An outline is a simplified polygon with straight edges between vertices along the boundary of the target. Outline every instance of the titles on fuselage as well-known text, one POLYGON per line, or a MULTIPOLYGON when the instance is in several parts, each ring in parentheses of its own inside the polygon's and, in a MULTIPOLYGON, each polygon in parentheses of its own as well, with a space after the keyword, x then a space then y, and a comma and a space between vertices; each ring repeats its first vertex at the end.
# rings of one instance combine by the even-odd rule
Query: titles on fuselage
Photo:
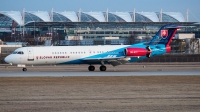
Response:
POLYGON ((36 56, 36 59, 59 59, 70 58, 70 56, 36 56))

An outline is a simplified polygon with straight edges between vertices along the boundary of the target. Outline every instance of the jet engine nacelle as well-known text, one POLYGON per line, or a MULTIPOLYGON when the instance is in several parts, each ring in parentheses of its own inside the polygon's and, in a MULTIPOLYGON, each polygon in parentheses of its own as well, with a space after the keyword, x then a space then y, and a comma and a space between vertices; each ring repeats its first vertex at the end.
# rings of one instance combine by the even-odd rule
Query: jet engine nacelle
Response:
POLYGON ((131 57, 145 56, 149 58, 151 53, 151 51, 149 47, 147 48, 149 49, 145 48, 126 48, 124 51, 125 55, 131 57))

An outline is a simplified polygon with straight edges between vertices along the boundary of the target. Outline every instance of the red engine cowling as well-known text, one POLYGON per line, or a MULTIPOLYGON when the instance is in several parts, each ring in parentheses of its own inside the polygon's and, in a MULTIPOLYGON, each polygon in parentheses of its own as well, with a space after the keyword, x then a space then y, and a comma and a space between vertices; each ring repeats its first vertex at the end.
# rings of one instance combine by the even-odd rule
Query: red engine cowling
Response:
POLYGON ((141 56, 146 56, 150 57, 151 56, 147 56, 151 54, 151 51, 146 50, 148 49, 142 48, 126 48, 125 51, 124 51, 126 56, 134 57, 141 56))

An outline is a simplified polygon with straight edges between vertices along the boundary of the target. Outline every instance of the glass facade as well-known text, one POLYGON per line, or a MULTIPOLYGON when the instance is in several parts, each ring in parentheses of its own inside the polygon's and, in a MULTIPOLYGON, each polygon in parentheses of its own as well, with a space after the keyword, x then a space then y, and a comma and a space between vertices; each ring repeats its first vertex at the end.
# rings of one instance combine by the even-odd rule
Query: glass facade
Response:
POLYGON ((114 14, 110 13, 108 13, 108 22, 127 22, 125 20, 118 16, 114 14))
MULTIPOLYGON (((88 15, 89 15, 94 18, 99 22, 105 22, 105 17, 102 12, 83 12, 88 15)), ((92 21, 92 20, 91 19, 91 21, 92 21)))
POLYGON ((153 21, 146 17, 140 14, 136 13, 135 15, 136 17, 135 18, 135 22, 153 22, 153 21))
POLYGON ((12 19, 7 16, 6 16, 2 14, 0 14, 0 28, 7 28, 11 27, 14 22, 12 19))
POLYGON ((22 20, 21 22, 22 18, 21 13, 18 11, 3 11, 1 12, 0 10, 0 27, 3 28, 7 28, 21 26, 23 25, 22 20))
POLYGON ((71 20, 64 16, 58 13, 54 12, 53 13, 53 21, 56 22, 73 22, 71 20))
POLYGON ((85 13, 81 13, 81 22, 100 22, 98 20, 91 16, 85 13))
MULTIPOLYGON (((26 24, 34 21, 35 22, 50 22, 51 20, 50 14, 51 16, 53 13, 53 22, 99 22, 133 22, 134 17, 133 12, 107 12, 109 13, 103 12, 76 12, 72 11, 58 12, 49 12, 45 11, 29 12, 24 12, 24 14, 23 14, 18 11, 11 11, 1 12, 0 10, 0 27, 9 27, 16 23, 19 25, 17 26, 23 26, 23 24, 27 25, 26 24), (23 18, 22 15, 24 15, 24 24, 22 19, 23 18), (80 15, 80 19, 78 21, 78 19, 80 15), (107 15, 108 13, 108 17, 106 17, 107 15), (107 18, 108 20, 108 21, 106 20, 107 18)), ((135 15, 135 22, 159 22, 159 18, 160 14, 159 12, 136 12, 135 15)), ((185 22, 185 20, 183 16, 180 12, 163 12, 162 15, 162 22, 185 22)))
POLYGON ((164 14, 162 14, 162 21, 165 22, 180 22, 178 20, 168 15, 164 14))
MULTIPOLYGON (((179 21, 171 16, 164 13, 162 13, 162 22, 179 22, 179 21)), ((160 14, 159 11, 158 13, 157 11, 156 14, 159 18, 160 14)))
POLYGON ((42 22, 43 20, 35 15, 31 13, 27 12, 24 13, 25 19, 25 24, 29 22, 33 22, 31 21, 38 22, 42 22))

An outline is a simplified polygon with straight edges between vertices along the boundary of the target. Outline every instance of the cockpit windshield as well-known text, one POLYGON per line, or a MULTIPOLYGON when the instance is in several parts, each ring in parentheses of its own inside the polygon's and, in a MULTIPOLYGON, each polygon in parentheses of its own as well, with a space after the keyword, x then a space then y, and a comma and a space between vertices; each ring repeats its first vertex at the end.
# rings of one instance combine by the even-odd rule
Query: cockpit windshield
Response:
POLYGON ((16 54, 25 54, 21 51, 20 51, 16 54))
POLYGON ((11 54, 24 54, 23 51, 15 51, 11 54))
POLYGON ((11 54, 17 54, 19 52, 15 51, 11 54))

